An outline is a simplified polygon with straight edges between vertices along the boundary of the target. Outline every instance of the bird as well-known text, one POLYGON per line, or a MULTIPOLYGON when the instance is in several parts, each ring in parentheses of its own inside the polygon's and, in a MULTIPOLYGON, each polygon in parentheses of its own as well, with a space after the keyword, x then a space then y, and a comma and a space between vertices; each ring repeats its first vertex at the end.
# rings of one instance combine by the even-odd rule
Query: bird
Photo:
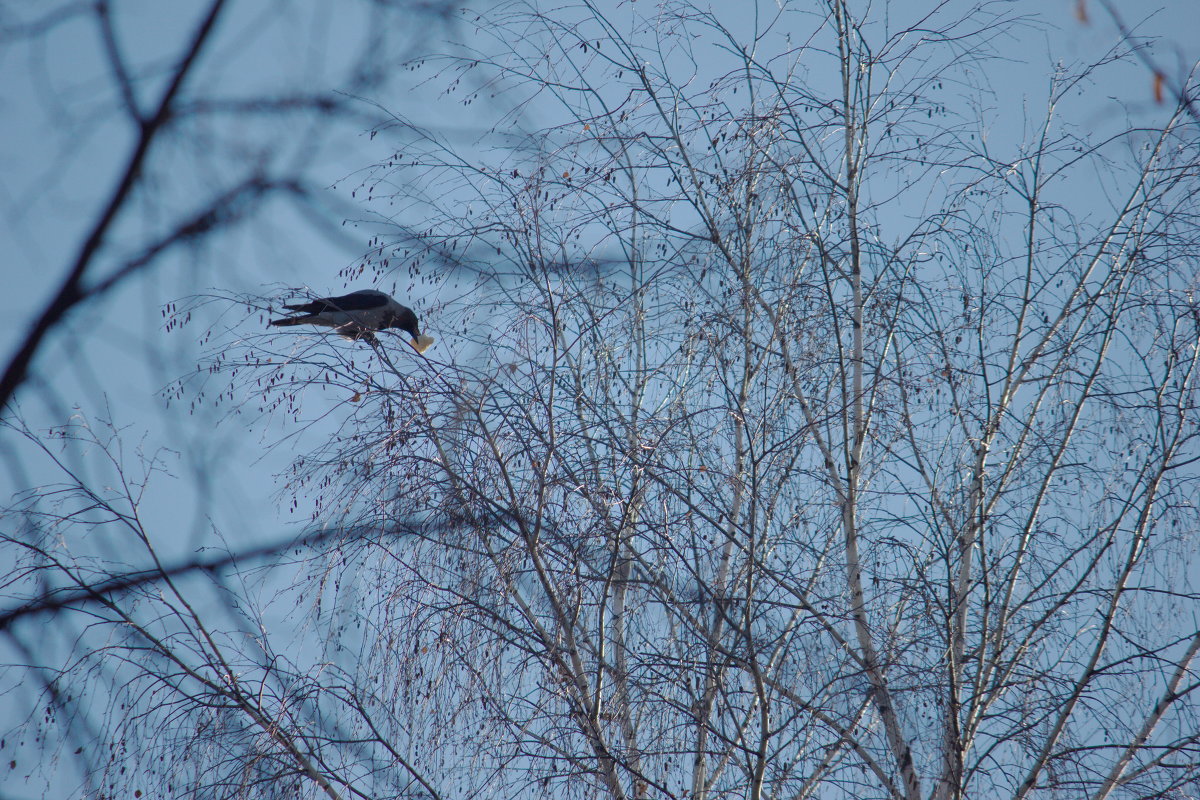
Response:
POLYGON ((283 305, 284 309, 302 314, 269 321, 270 326, 289 326, 309 324, 331 327, 344 338, 352 340, 364 339, 374 342, 374 332, 389 328, 400 328, 412 337, 412 347, 421 354, 435 342, 434 337, 419 333, 417 314, 384 292, 368 289, 333 297, 320 298, 304 303, 283 305))

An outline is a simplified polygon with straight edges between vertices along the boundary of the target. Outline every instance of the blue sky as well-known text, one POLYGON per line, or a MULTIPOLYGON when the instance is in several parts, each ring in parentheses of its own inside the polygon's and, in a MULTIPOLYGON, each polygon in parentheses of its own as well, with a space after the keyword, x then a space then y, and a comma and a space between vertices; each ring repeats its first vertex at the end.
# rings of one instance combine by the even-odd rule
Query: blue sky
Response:
MULTIPOLYGON (((113 420, 150 451, 163 447, 177 479, 161 478, 146 507, 177 532, 180 509, 188 509, 184 552, 205 539, 213 526, 241 538, 244 526, 268 536, 282 534, 293 517, 275 508, 275 478, 303 442, 271 446, 276 432, 248 431, 207 406, 191 417, 182 403, 167 409, 156 393, 177 376, 193 370, 200 353, 201 324, 164 334, 161 306, 201 292, 270 294, 285 286, 337 293, 346 284, 336 274, 357 262, 375 229, 341 224, 336 212, 324 212, 329 228, 321 231, 294 206, 276 201, 256 211, 253 222, 207 241, 195 250, 170 254, 156 269, 99 303, 78 310, 38 357, 35 379, 20 396, 22 414, 35 426, 65 423, 74 413, 113 420)), ((93 22, 77 18, 30 42, 9 41, 0 53, 0 107, 5 135, 0 143, 0 240, 7 290, 0 297, 0 352, 10 353, 31 317, 49 296, 111 187, 130 146, 130 126, 112 109, 116 99, 93 22)), ((285 15, 269 2, 233 3, 196 78, 208 94, 228 98, 342 88, 348 56, 367 39, 361 15, 335 14, 324 4, 293 3, 285 15)), ((116 249, 149 231, 221 177, 228 141, 283 162, 295 142, 287 126, 270 119, 231 131, 220 118, 198 123, 187 147, 161 153, 152 199, 133 202, 114 241, 116 249)), ((1029 38, 1002 43, 1014 60, 991 85, 996 139, 1040 114, 1049 67, 1057 60, 1093 59, 1115 40, 1114 27, 1098 7, 1092 7, 1090 24, 1080 24, 1071 1, 1046 5, 1047 30, 1029 29, 1029 38)), ((381 111, 364 100, 361 117, 322 136, 316 149, 294 152, 317 185, 328 186, 326 200, 350 218, 371 219, 377 210, 363 201, 358 173, 385 154, 391 145, 369 137, 367 128, 381 111)), ((394 77, 369 101, 450 130, 479 128, 481 116, 500 112, 484 102, 465 109, 454 97, 438 100, 425 72, 400 70, 399 59, 435 42, 419 39, 436 25, 429 23, 392 40, 394 77)), ((145 73, 141 102, 147 105, 159 88, 163 66, 196 21, 178 4, 135 2, 117 5, 117 33, 133 65, 145 73)), ((1127 67, 1122 81, 1080 98, 1086 106, 1063 113, 1100 128, 1124 113, 1155 123, 1164 113, 1153 101, 1150 75, 1140 66, 1127 67)), ((1195 55, 1186 49, 1200 39, 1200 16, 1191 2, 1169 3, 1138 26, 1140 33, 1163 36, 1154 53, 1164 67, 1178 74, 1195 55)), ((44 463, 17 445, 19 470, 0 469, 0 495, 49 478, 44 463)), ((423 284, 408 297, 408 286, 383 283, 419 308, 438 299, 436 285, 423 284)), ((1120 4, 1130 24, 1146 13, 1140 2, 1120 4)), ((925 4, 892 3, 897 16, 925 4)), ((454 336, 442 335, 439 348, 455 348, 454 336)), ((455 31, 471 45, 469 26, 455 31)))
MULTIPOLYGON (((160 309, 165 303, 206 291, 270 293, 283 285, 335 292, 344 286, 336 272, 357 262, 374 230, 339 225, 335 212, 325 216, 339 235, 333 240, 289 204, 277 203, 257 211, 253 224, 213 239, 197 251, 169 256, 157 269, 104 302, 73 313, 66 334, 57 336, 40 356, 36 372, 53 390, 27 387, 20 400, 25 414, 41 423, 61 422, 76 408, 93 415, 110 408, 114 422, 147 429, 150 440, 174 448, 240 449, 240 457, 226 460, 233 496, 249 488, 260 511, 281 462, 250 467, 262 442, 206 416, 201 437, 192 436, 196 423, 165 410, 154 392, 196 363, 198 327, 164 336, 160 309)), ((49 295, 114 181, 129 146, 130 127, 111 110, 116 100, 91 20, 68 22, 32 44, 10 42, 0 54, 0 108, 6 133, 0 148, 0 251, 5 253, 7 291, 0 298, 0 352, 10 353, 31 315, 49 295)), ((197 78, 218 97, 340 88, 347 53, 366 40, 361 18, 318 4, 294 3, 285 15, 268 2, 233 3, 197 78)), ((1045 21, 1059 30, 1029 30, 1028 39, 1003 44, 1016 60, 992 85, 997 139, 1024 114, 1039 117, 1048 67, 1055 61, 1093 58, 1114 41, 1114 27, 1097 6, 1091 8, 1089 25, 1079 23, 1073 2, 1046 4, 1045 21)), ((347 217, 371 218, 376 211, 350 192, 360 184, 354 174, 385 154, 385 144, 367 137, 368 121, 380 111, 363 102, 361 126, 342 125, 314 151, 296 155, 347 217)), ((132 63, 149 71, 142 94, 146 105, 157 89, 155 76, 195 21, 176 4, 136 2, 118 5, 117 30, 132 63)), ((196 144, 164 155, 152 206, 132 204, 125 223, 132 239, 177 208, 226 167, 213 155, 196 144)), ((497 113, 482 103, 468 109, 420 84, 429 74, 396 70, 397 76, 371 101, 447 128, 477 126, 480 114, 497 113)), ((1151 97, 1151 78, 1144 69, 1130 66, 1124 83, 1092 92, 1082 101, 1094 106, 1064 113, 1101 128, 1117 114, 1162 118, 1151 97), (1096 102, 1101 93, 1113 98, 1111 106, 1096 102)), ((1178 72, 1194 54, 1185 49, 1200 38, 1200 16, 1189 2, 1176 2, 1149 16, 1138 31, 1164 37, 1154 53, 1166 69, 1178 72)), ((287 150, 285 127, 268 120, 259 129, 225 130, 216 119, 194 132, 196 142, 244 137, 248 150, 287 150)), ((1131 24, 1145 13, 1142 3, 1122 3, 1121 9, 1131 24)), ((926 4, 892 3, 897 16, 926 4)), ((391 43, 402 56, 413 40, 391 43)))
MULTIPOLYGON (((37 378, 20 396, 21 414, 35 427, 64 424, 76 413, 122 427, 130 459, 139 445, 149 454, 162 449, 169 474, 156 477, 144 510, 168 557, 180 557, 220 539, 275 541, 308 521, 308 507, 291 512, 279 501, 278 475, 313 439, 284 439, 282 427, 248 429, 209 404, 189 415, 187 402, 165 406, 157 392, 204 357, 203 320, 171 333, 163 332, 162 305, 197 294, 273 294, 283 287, 309 287, 316 293, 339 292, 347 285, 337 273, 359 261, 375 228, 340 224, 343 218, 373 219, 377 209, 365 203, 357 173, 385 155, 390 145, 367 134, 380 109, 363 101, 360 118, 335 127, 312 150, 295 146, 307 137, 276 119, 240 123, 235 130, 218 117, 196 125, 186 146, 161 154, 153 199, 135 201, 112 244, 118 249, 159 225, 224 176, 226 155, 236 148, 246 157, 286 164, 297 161, 328 194, 327 230, 292 204, 275 201, 256 211, 253 221, 192 250, 171 254, 154 270, 102 302, 76 311, 34 364, 37 378)), ((129 146, 131 129, 112 109, 116 100, 93 23, 78 19, 33 42, 5 42, 0 49, 0 252, 4 253, 5 292, 0 295, 0 353, 9 354, 37 309, 49 296, 112 185, 129 146)), ((372 33, 360 16, 333 14, 332 4, 293 2, 283 14, 273 2, 236 2, 198 76, 223 97, 344 87, 346 60, 372 33)), ((1090 25, 1076 19, 1073 0, 1045 4, 1048 30, 1029 29, 1028 38, 1004 43, 1017 63, 994 75, 991 112, 998 141, 1041 113, 1048 72, 1056 60, 1085 60, 1099 56, 1115 39, 1114 27, 1099 8, 1092 8, 1090 25)), ((503 109, 483 103, 465 108, 422 83, 429 74, 400 70, 398 61, 418 47, 437 48, 441 27, 425 21, 397 35, 389 80, 371 100, 437 127, 470 130, 503 109)), ((118 31, 133 64, 147 71, 142 102, 154 96, 163 65, 195 22, 183 10, 196 4, 134 2, 119 5, 118 31)), ((1154 103, 1151 75, 1132 64, 1120 80, 1081 97, 1073 119, 1100 129, 1120 114, 1159 123, 1165 112, 1154 103)), ((1164 37, 1154 55, 1170 73, 1200 56, 1200 14, 1191 0, 1175 0, 1138 27, 1143 35, 1164 37)), ((6 431, 0 434, 8 458, 0 461, 0 494, 5 496, 55 479, 45 460, 6 431)), ((421 310, 443 299, 436 284, 385 283, 380 285, 421 310)), ((429 327, 446 355, 460 346, 452 332, 429 327)), ((93 453, 71 452, 71 462, 102 475, 93 453)), ((1118 4, 1131 24, 1147 12, 1140 1, 1118 4)), ((456 41, 472 45, 470 27, 455 30, 456 41)), ((925 3, 892 3, 899 14, 925 3)), ((319 425, 305 435, 320 437, 319 425)))

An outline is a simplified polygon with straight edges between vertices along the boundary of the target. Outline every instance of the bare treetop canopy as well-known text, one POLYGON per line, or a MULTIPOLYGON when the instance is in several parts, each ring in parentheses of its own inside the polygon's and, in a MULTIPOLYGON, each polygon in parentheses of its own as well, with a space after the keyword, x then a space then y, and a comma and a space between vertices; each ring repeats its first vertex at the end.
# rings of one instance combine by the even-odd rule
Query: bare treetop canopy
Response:
MULTIPOLYGON (((1200 794, 1197 406, 1200 139, 1187 106, 1195 84, 1182 78, 1174 104, 1145 97, 1153 125, 1087 117, 1108 104, 1109 76, 1140 68, 1125 37, 1087 64, 1061 65, 1026 91, 1023 109, 993 108, 1013 48, 1041 24, 1012 4, 946 5, 907 21, 905 8, 830 0, 817 6, 761 6, 757 17, 684 4, 539 7, 516 3, 470 14, 470 55, 423 60, 413 71, 492 122, 465 136, 401 107, 373 133, 391 152, 361 175, 367 205, 387 216, 356 274, 435 286, 419 310, 439 344, 422 359, 387 329, 368 342, 264 328, 260 312, 296 295, 219 297, 174 310, 169 326, 188 331, 214 307, 254 309, 165 393, 175 409, 216 397, 234 425, 261 424, 264 436, 301 445, 283 490, 313 503, 311 539, 224 562, 156 563, 161 579, 73 549, 86 528, 121 527, 137 551, 153 552, 155 535, 139 521, 137 480, 107 492, 72 474, 58 491, 27 494, 10 512, 5 544, 19 561, 22 605, 3 619, 15 638, 48 616, 85 628, 42 699, 52 715, 90 726, 106 749, 87 764, 99 792, 167 796, 716 798, 1185 798, 1200 794), (80 708, 82 692, 105 698, 106 710, 80 708)), ((102 443, 123 475, 113 438, 76 426, 66 438, 102 443)))

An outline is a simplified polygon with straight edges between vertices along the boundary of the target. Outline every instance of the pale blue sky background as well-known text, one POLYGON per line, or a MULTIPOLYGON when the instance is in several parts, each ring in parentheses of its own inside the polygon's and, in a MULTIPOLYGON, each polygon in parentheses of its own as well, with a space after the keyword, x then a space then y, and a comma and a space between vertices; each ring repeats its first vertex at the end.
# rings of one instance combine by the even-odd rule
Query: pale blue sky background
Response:
MULTIPOLYGON (((197 293, 271 293, 279 286, 310 287, 316 292, 340 292, 345 285, 336 273, 358 260, 374 230, 345 226, 332 214, 328 219, 339 234, 332 238, 285 202, 259 210, 254 224, 220 235, 195 251, 179 252, 102 303, 77 310, 39 355, 33 369, 36 379, 19 396, 21 412, 34 427, 65 423, 76 412, 123 426, 126 451, 167 449, 172 474, 157 477, 143 509, 168 559, 217 543, 214 530, 233 542, 281 540, 307 522, 309 508, 302 506, 293 514, 277 501, 278 475, 313 439, 281 439, 279 428, 250 430, 209 405, 190 416, 186 402, 166 407, 156 393, 174 378, 195 368, 203 324, 165 334, 161 305, 197 293)), ((10 41, 0 47, 0 258, 4 291, 0 293, 0 352, 7 358, 28 322, 53 291, 128 153, 129 132, 111 111, 111 86, 91 24, 69 23, 34 46, 10 41)), ((217 82, 228 97, 261 89, 340 88, 345 57, 362 43, 361 20, 345 13, 350 4, 235 0, 197 79, 217 82)), ((1027 38, 1011 44, 1013 58, 1026 62, 993 74, 996 147, 1020 125, 1026 106, 1039 118, 1053 61, 1097 59, 1116 38, 1115 28, 1098 7, 1091 8, 1091 25, 1075 19, 1075 0, 1046 0, 1044 20, 1058 30, 1029 30, 1027 38)), ((335 127, 319 149, 292 155, 305 160, 312 174, 347 215, 372 216, 354 176, 389 151, 390 144, 367 137, 367 126, 380 112, 364 101, 362 122, 335 127)), ((134 61, 148 67, 172 53, 193 25, 194 3, 136 1, 118 4, 120 32, 134 61)), ((1178 77, 1200 53, 1200 6, 1193 0, 1174 0, 1145 20, 1155 4, 1122 0, 1117 7, 1144 35, 1164 37, 1154 55, 1169 73, 1178 77)), ((396 63, 394 81, 372 101, 468 136, 502 109, 482 102, 466 107, 419 84, 429 74, 403 71, 396 63)), ((1143 67, 1129 66, 1117 81, 1079 100, 1087 106, 1063 112, 1098 129, 1127 115, 1158 125, 1167 113, 1153 102, 1151 76, 1143 67)), ((7 432, 0 433, 0 498, 56 479, 44 459, 7 432)), ((162 186, 163 197, 182 200, 223 164, 200 149, 173 153, 179 185, 162 186)), ((292 146, 286 126, 268 120, 261 131, 213 128, 203 133, 216 139, 242 137, 273 159, 292 146)), ((411 30, 396 30, 401 55, 420 45, 436 50, 443 28, 414 18, 411 30)), ((443 299, 436 284, 409 293, 406 284, 380 284, 421 311, 443 299)), ((440 340, 430 355, 448 357, 459 345, 452 330, 440 330, 434 317, 424 326, 440 340)), ((125 224, 152 226, 163 209, 133 203, 125 224)), ((929 5, 915 0, 891 2, 897 13, 929 5)), ((455 41, 471 45, 469 28, 454 29, 455 41)), ((72 453, 73 463, 95 470, 95 461, 72 453)), ((600 8, 630 6, 602 0, 600 8)), ((23 702, 16 694, 1 703, 23 702)), ((319 425, 306 436, 320 437, 319 425)))
MULTIPOLYGON (((213 426, 206 416, 199 426, 179 406, 165 411, 155 392, 195 363, 200 326, 163 334, 161 304, 207 290, 266 293, 278 286, 310 286, 315 291, 339 292, 344 283, 335 275, 364 252, 371 230, 346 225, 335 242, 284 203, 258 211, 254 225, 211 240, 197 252, 180 253, 103 303, 73 312, 67 334, 57 336, 35 362, 36 378, 54 385, 50 394, 31 384, 19 396, 24 414, 36 422, 60 422, 77 407, 90 415, 110 409, 114 423, 147 430, 147 442, 188 451, 203 462, 219 451, 220 474, 211 476, 223 502, 196 508, 218 518, 231 507, 241 523, 251 514, 258 530, 283 525, 270 501, 273 474, 289 459, 289 447, 259 463, 262 441, 233 425, 213 426)), ((0 295, 0 351, 9 354, 32 312, 50 295, 128 151, 128 130, 109 110, 111 87, 91 24, 69 24, 33 48, 9 43, 0 62, 0 115, 5 133, 0 142, 0 237, 6 291, 0 295)), ((358 45, 360 20, 331 11, 332 5, 295 3, 283 14, 276 3, 234 1, 197 79, 220 82, 222 95, 338 87, 341 54, 358 45)), ((1044 3, 1045 19, 1059 30, 1030 30, 1027 39, 1012 44, 1013 57, 1027 61, 994 74, 996 139, 1028 110, 1034 120, 1040 115, 1049 67, 1055 61, 1097 57, 1115 38, 1115 28, 1098 7, 1092 7, 1089 26, 1076 20, 1073 0, 1044 3)), ((379 112, 364 102, 360 129, 342 125, 310 159, 312 173, 347 210, 369 218, 374 211, 352 196, 356 173, 383 155, 389 146, 366 137, 367 120, 379 112)), ((170 53, 194 23, 183 4, 133 2, 117 17, 129 53, 145 65, 170 53)), ((437 103, 431 91, 416 84, 429 75, 398 70, 399 78, 375 101, 410 116, 417 107, 432 127, 479 129, 482 115, 498 113, 481 103, 465 109, 452 98, 437 103)), ((1140 24, 1140 32, 1165 37, 1154 52, 1164 67, 1177 74, 1186 66, 1188 44, 1200 40, 1200 8, 1190 1, 1176 0, 1140 24)), ((1063 112, 1099 128, 1129 112, 1155 123, 1164 113, 1152 102, 1150 77, 1143 68, 1129 67, 1126 83, 1101 88, 1113 100, 1106 107, 1093 92, 1085 101, 1094 107, 1063 112)), ((171 515, 194 504, 186 479, 169 489, 171 515)), ((174 158, 198 160, 178 170, 184 192, 202 170, 201 153, 178 153, 174 158)), ((1131 24, 1149 13, 1142 2, 1117 4, 1131 24)), ((256 145, 280 147, 278 126, 268 122, 256 145)), ((153 217, 161 210, 134 206, 127 218, 153 217)), ((892 2, 897 14, 927 5, 922 3, 892 2)), ((212 136, 245 135, 214 126, 212 136)), ((442 337, 439 347, 454 348, 454 337, 442 337)), ((417 36, 437 28, 423 22, 417 36)), ((419 310, 424 298, 411 297, 419 310)))

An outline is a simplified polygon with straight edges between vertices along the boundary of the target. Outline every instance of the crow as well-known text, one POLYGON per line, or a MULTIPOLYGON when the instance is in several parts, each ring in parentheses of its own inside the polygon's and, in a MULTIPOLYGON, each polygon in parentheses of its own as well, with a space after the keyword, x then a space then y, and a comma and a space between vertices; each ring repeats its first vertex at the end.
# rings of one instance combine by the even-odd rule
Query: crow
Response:
POLYGON ((298 315, 269 321, 270 326, 289 326, 309 324, 331 327, 342 337, 353 340, 364 339, 372 340, 374 332, 389 328, 397 328, 411 335, 413 348, 420 354, 435 342, 434 337, 420 334, 416 314, 383 292, 375 290, 360 290, 346 295, 316 299, 305 303, 283 305, 286 310, 303 313, 298 315))

